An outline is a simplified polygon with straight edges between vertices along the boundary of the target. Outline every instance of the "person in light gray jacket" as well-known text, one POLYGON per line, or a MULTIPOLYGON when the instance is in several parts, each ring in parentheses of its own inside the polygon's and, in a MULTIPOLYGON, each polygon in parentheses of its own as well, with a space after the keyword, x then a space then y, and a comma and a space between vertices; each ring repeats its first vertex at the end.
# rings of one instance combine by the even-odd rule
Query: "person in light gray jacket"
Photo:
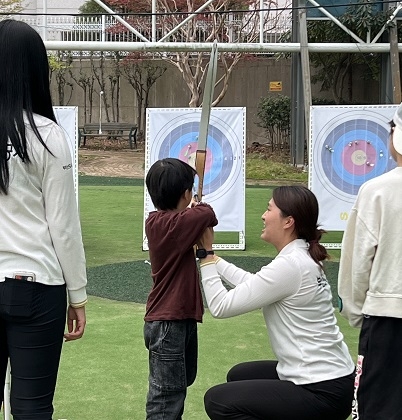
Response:
POLYGON ((402 276, 401 271, 402 249, 402 224, 400 220, 402 213, 402 103, 397 110, 391 123, 390 140, 389 144, 391 155, 397 163, 396 168, 363 184, 360 188, 354 205, 351 211, 343 237, 338 282, 338 290, 341 314, 347 318, 351 326, 361 328, 359 342, 353 410, 353 419, 368 420, 402 420, 402 397, 400 385, 402 381, 402 357, 400 357, 402 344, 402 276))

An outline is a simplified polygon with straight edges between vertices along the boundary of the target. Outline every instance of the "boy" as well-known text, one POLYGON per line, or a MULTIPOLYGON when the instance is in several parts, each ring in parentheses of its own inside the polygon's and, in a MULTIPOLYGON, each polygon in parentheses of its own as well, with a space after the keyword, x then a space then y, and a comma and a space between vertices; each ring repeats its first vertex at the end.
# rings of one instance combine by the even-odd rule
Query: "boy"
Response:
POLYGON ((207 227, 212 227, 218 224, 214 211, 209 205, 201 203, 192 207, 188 208, 192 198, 192 189, 196 172, 193 168, 181 160, 172 157, 156 161, 151 167, 146 177, 146 185, 152 201, 157 211, 151 212, 146 220, 145 231, 148 239, 149 253, 152 270, 153 285, 147 300, 144 330, 145 345, 149 351, 149 387, 146 406, 147 420, 182 419, 187 388, 194 382, 196 376, 198 347, 197 338, 197 322, 202 322, 203 304, 198 271, 194 254, 194 245, 207 227))

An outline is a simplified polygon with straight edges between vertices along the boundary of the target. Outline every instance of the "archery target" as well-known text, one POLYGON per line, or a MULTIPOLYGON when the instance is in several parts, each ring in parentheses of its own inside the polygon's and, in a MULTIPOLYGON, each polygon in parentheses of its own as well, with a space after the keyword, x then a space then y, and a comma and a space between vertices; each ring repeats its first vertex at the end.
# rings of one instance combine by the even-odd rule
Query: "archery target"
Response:
MULTIPOLYGON (((210 200, 215 197, 224 196, 242 175, 242 168, 240 164, 242 157, 242 143, 239 137, 224 119, 211 113, 210 123, 208 129, 206 160, 204 178, 203 193, 210 200)), ((152 142, 150 154, 158 159, 169 157, 179 158, 194 167, 197 147, 200 117, 200 112, 192 112, 173 116, 157 133, 152 142)), ((197 188, 198 180, 195 181, 195 188, 197 188)))
POLYGON ((329 206, 329 201, 334 208, 342 206, 341 217, 347 221, 347 213, 354 202, 360 187, 363 183, 386 172, 395 167, 395 163, 390 155, 388 146, 390 123, 396 106, 374 106, 338 107, 318 106, 312 107, 311 122, 311 136, 310 177, 309 181, 315 193, 319 195, 325 203, 322 207, 329 206), (337 202, 343 204, 337 206, 337 202))

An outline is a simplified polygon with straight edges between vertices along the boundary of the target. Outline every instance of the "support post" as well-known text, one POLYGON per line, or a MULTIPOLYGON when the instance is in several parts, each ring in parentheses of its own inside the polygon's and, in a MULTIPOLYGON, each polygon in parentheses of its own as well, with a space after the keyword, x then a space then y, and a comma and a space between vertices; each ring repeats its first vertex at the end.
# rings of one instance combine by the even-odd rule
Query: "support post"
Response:
MULTIPOLYGON (((304 111, 303 86, 301 64, 301 54, 297 52, 292 53, 291 74, 291 153, 292 163, 296 166, 304 166, 304 155, 305 133, 306 128, 304 111)), ((298 0, 293 0, 292 9, 292 42, 295 43, 300 42, 300 28, 299 15, 297 10, 298 6, 298 0)))
POLYGON ((393 103, 398 104, 402 102, 401 86, 400 71, 400 64, 398 46, 397 28, 396 24, 391 27, 389 32, 390 34, 390 63, 392 83, 393 95, 393 103))
POLYGON ((304 106, 305 128, 306 142, 307 150, 310 150, 310 108, 312 104, 311 88, 310 67, 309 61, 308 40, 307 29, 306 8, 300 8, 298 13, 299 13, 300 46, 301 66, 302 77, 304 106))

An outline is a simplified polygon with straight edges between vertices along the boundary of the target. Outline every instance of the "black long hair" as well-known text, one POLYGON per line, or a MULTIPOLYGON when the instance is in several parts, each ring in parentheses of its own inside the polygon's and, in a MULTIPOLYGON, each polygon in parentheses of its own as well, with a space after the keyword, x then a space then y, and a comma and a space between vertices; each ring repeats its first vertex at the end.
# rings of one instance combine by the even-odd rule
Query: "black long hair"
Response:
POLYGON ((7 194, 9 183, 8 159, 10 155, 10 149, 26 163, 31 162, 28 154, 26 136, 26 128, 24 122, 24 110, 31 127, 37 137, 44 147, 49 150, 43 141, 34 121, 33 113, 38 114, 51 120, 57 122, 53 111, 49 83, 49 65, 45 46, 40 36, 34 29, 24 22, 7 19, 0 22, 0 194, 7 194))
POLYGON ((316 263, 322 265, 321 261, 329 258, 326 248, 319 243, 322 236, 326 232, 318 226, 319 205, 316 197, 308 188, 301 186, 282 186, 274 189, 272 197, 276 205, 281 211, 283 217, 292 216, 295 223, 295 231, 298 238, 306 240, 309 244, 309 254, 316 263))

